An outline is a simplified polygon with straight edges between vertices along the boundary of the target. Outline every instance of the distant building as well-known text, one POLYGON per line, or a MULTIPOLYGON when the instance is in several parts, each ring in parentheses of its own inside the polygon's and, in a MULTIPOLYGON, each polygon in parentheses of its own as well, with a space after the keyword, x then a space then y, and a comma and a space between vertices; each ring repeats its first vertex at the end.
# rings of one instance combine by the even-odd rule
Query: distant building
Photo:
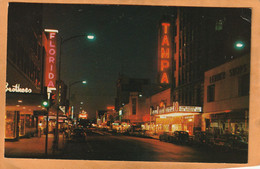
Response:
POLYGON ((97 110, 96 113, 97 124, 98 126, 101 125, 106 126, 107 124, 107 118, 108 120, 107 114, 107 110, 97 110))
POLYGON ((116 91, 115 108, 116 111, 119 111, 122 106, 129 103, 130 92, 137 92, 141 94, 144 90, 144 88, 150 84, 150 80, 148 79, 144 79, 130 78, 124 75, 120 75, 117 81, 116 91))

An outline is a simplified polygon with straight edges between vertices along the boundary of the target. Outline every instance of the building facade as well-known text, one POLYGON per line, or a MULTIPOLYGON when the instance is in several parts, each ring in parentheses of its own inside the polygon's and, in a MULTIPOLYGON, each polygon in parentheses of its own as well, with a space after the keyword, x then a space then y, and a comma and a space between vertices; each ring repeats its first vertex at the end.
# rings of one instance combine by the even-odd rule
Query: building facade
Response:
POLYGON ((29 137, 37 133, 39 125, 44 121, 38 118, 38 114, 43 112, 44 109, 41 105, 42 100, 43 72, 43 58, 42 33, 42 9, 41 5, 25 4, 26 5, 21 4, 9 3, 8 23, 7 64, 6 95, 6 105, 5 128, 5 138, 17 140, 21 137, 29 137), (24 17, 24 12, 29 13, 35 17, 24 17))
POLYGON ((205 131, 209 131, 213 133, 220 134, 228 133, 237 134, 241 134, 248 135, 249 102, 249 92, 250 70, 250 59, 249 55, 247 55, 242 57, 238 58, 205 72, 204 91, 204 103, 202 121, 202 129, 205 131))

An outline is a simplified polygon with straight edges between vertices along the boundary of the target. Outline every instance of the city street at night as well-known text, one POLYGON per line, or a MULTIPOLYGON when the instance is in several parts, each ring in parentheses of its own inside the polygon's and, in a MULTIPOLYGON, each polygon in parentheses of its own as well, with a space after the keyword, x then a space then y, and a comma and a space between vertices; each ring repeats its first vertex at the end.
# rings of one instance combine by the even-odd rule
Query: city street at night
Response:
POLYGON ((248 163, 249 117, 251 117, 249 108, 251 63, 251 8, 238 8, 171 6, 79 4, 25 3, 9 2, 8 7, 8 25, 5 92, 5 150, 4 154, 6 158, 27 158, 71 160, 141 161, 168 162, 235 163, 248 163))

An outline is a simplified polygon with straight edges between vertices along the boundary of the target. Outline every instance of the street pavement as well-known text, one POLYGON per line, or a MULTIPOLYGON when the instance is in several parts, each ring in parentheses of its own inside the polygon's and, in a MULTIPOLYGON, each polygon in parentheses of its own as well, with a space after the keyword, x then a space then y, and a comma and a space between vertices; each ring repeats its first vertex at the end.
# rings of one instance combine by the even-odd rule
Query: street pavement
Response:
POLYGON ((63 149, 65 141, 63 136, 61 133, 59 136, 59 150, 57 151, 53 151, 52 147, 53 145, 54 135, 49 133, 48 138, 48 144, 47 155, 46 157, 45 150, 45 145, 46 137, 47 136, 43 135, 40 137, 23 138, 18 141, 5 141, 5 157, 8 158, 57 158, 62 152, 61 150, 63 149))
POLYGON ((68 142, 64 148, 62 156, 59 158, 66 159, 96 160, 130 161, 150 161, 173 162, 190 162, 229 163, 247 163, 247 153, 227 152, 223 152, 217 149, 213 149, 206 147, 198 147, 189 145, 185 145, 169 143, 160 141, 153 138, 157 138, 159 137, 149 138, 143 138, 139 137, 127 136, 115 134, 99 131, 94 131, 96 132, 88 134, 85 141, 74 141, 68 142))
POLYGON ((59 138, 59 151, 52 153, 53 134, 49 134, 48 151, 48 156, 45 156, 45 136, 39 137, 34 137, 27 139, 21 139, 16 142, 5 142, 5 157, 10 158, 38 158, 61 159, 70 159, 93 160, 102 160, 125 161, 151 161, 174 162, 204 162, 213 163, 211 162, 220 163, 247 163, 247 153, 227 152, 222 152, 216 149, 212 149, 205 147, 196 147, 189 145, 181 145, 159 141, 158 137, 144 138, 114 134, 97 130, 86 135, 86 140, 81 141, 65 140, 61 134, 59 138))

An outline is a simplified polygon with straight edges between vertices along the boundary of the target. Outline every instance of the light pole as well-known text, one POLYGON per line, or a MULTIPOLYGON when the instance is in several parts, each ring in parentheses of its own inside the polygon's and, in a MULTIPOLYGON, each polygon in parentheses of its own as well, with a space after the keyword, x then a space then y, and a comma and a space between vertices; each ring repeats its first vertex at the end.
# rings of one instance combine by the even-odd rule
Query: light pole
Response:
POLYGON ((68 97, 69 101, 69 106, 70 108, 71 98, 71 87, 76 84, 83 83, 81 84, 86 84, 87 83, 86 80, 82 80, 84 81, 77 81, 69 83, 69 89, 68 87, 69 92, 68 90, 69 94, 69 99, 68 97))
POLYGON ((91 33, 92 34, 85 34, 77 35, 64 39, 63 39, 61 35, 60 37, 60 52, 59 63, 58 67, 59 65, 59 80, 62 78, 60 78, 61 76, 61 66, 62 46, 64 43, 73 39, 81 37, 85 37, 89 40, 93 40, 95 39, 95 35, 91 33))
MULTIPOLYGON (((62 45, 66 42, 79 37, 87 37, 87 39, 92 40, 96 39, 95 38, 94 34, 90 34, 86 35, 87 34, 80 34, 82 35, 77 35, 67 38, 68 39, 63 39, 62 36, 58 36, 60 37, 60 53, 59 57, 58 72, 58 80, 59 84, 61 80, 61 67, 62 51, 62 45)), ((55 136, 54 141, 55 149, 58 149, 58 143, 59 135, 58 126, 59 110, 59 106, 60 106, 58 102, 57 108, 56 123, 55 136)))

